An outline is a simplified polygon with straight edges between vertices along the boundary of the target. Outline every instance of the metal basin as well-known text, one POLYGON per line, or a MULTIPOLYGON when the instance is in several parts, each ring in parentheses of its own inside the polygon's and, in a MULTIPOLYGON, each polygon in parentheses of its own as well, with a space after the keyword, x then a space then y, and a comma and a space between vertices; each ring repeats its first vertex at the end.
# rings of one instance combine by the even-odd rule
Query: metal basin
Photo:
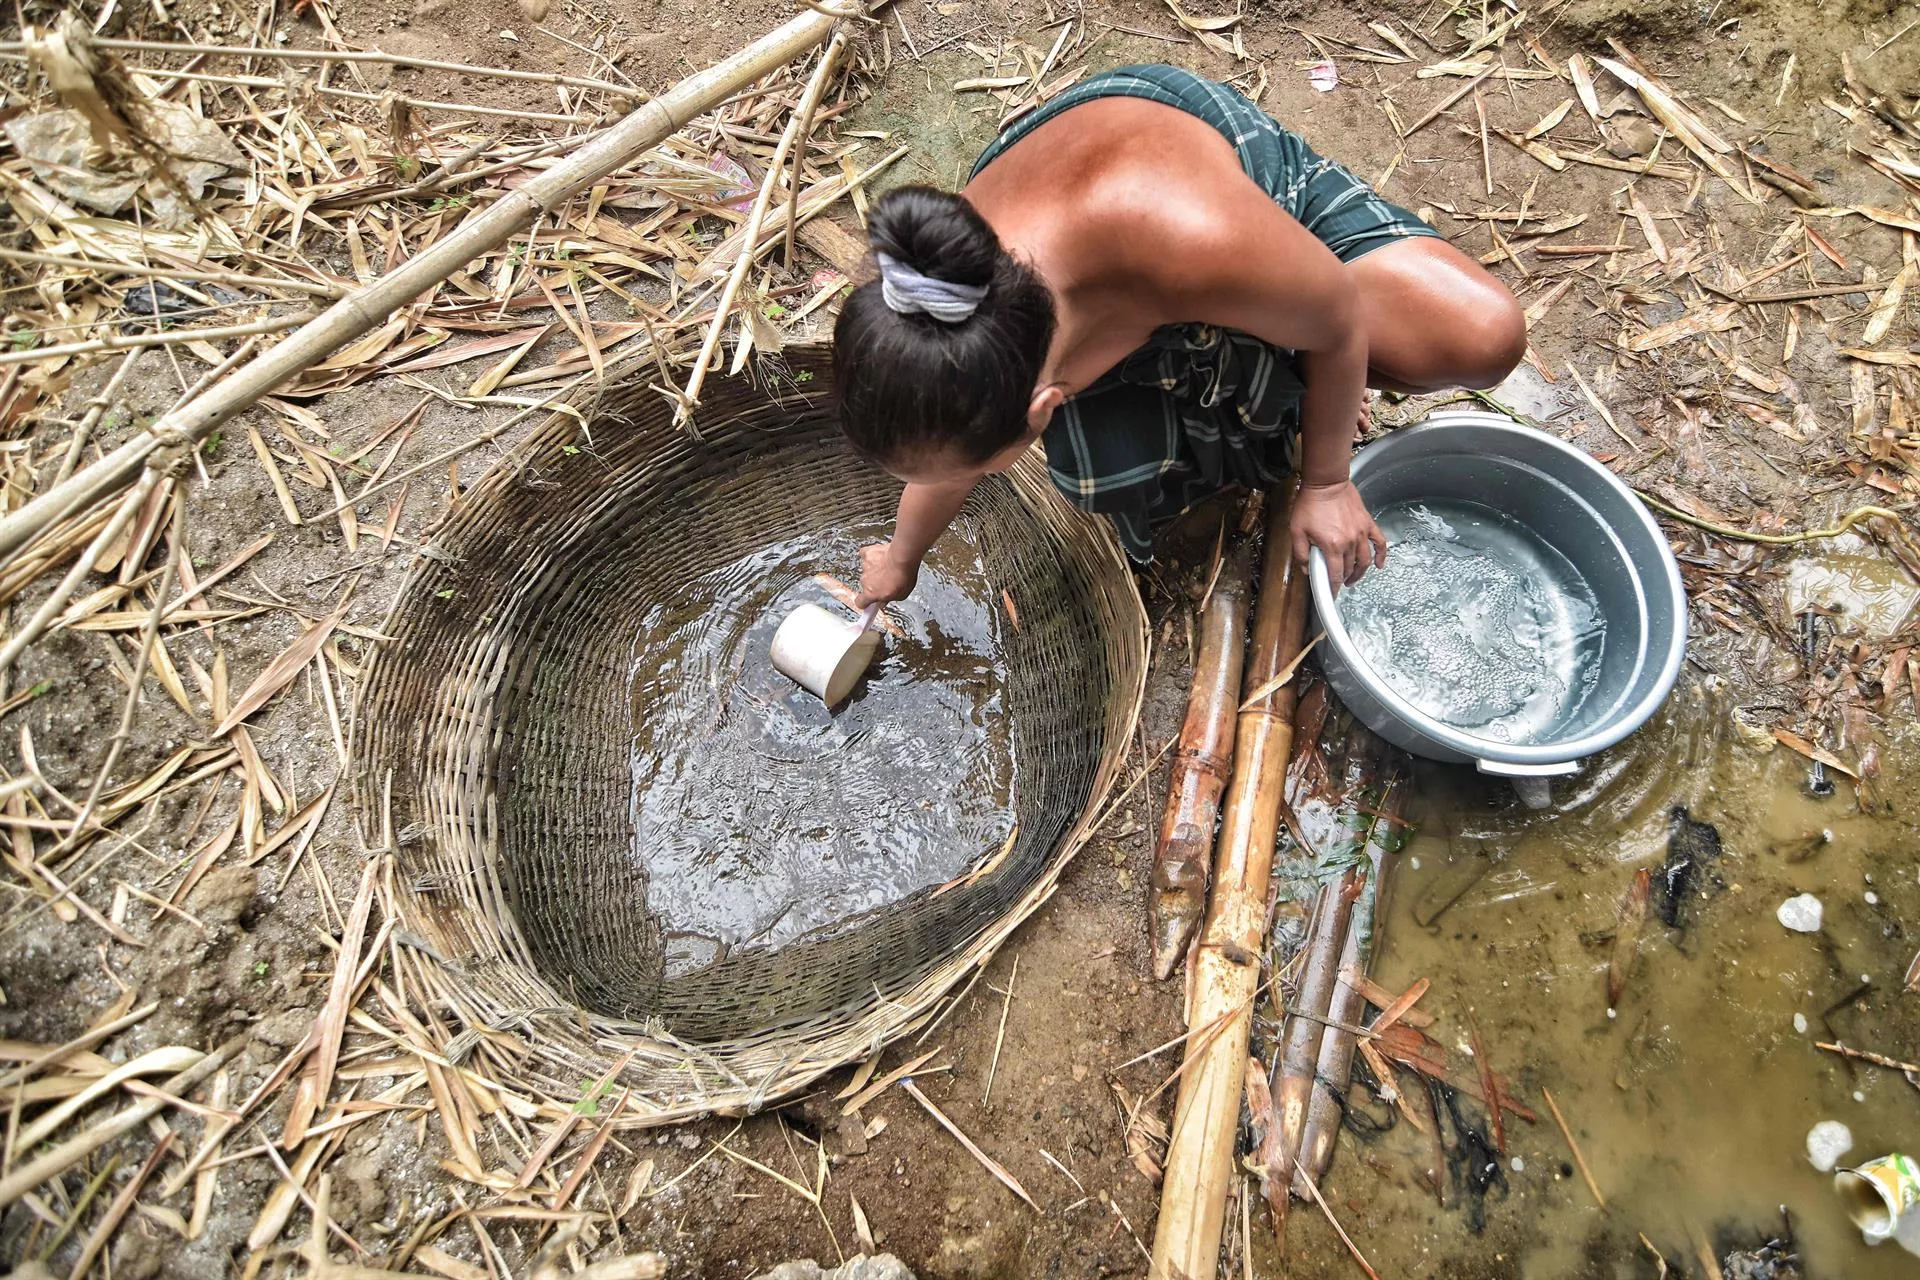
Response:
POLYGON ((1394 432, 1359 452, 1351 476, 1371 511, 1410 501, 1464 501, 1488 507, 1514 520, 1570 562, 1584 579, 1605 622, 1605 639, 1590 683, 1543 727, 1521 740, 1499 741, 1456 727, 1423 712, 1372 669, 1343 622, 1324 560, 1316 548, 1309 564, 1311 590, 1325 638, 1317 652, 1327 679, 1351 712, 1376 733, 1413 753, 1440 761, 1474 763, 1482 772, 1527 780, 1578 772, 1580 760, 1614 744, 1642 725, 1667 697, 1677 678, 1686 643, 1686 602, 1677 566, 1659 526, 1630 490, 1584 452, 1555 438, 1485 411, 1449 411, 1394 432))

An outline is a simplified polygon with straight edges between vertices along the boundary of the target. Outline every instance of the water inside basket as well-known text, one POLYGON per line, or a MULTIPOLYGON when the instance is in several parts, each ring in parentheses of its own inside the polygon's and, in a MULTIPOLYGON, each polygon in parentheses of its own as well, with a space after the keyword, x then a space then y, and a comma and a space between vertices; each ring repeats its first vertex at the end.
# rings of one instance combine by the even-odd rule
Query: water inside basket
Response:
POLYGON ((1007 624, 978 553, 959 528, 932 553, 911 598, 889 608, 907 634, 886 638, 867 676, 833 713, 770 664, 771 635, 788 612, 803 601, 846 613, 812 578, 819 571, 852 580, 861 544, 885 538, 885 526, 833 530, 769 545, 688 583, 647 611, 633 652, 633 852, 648 874, 648 910, 661 917, 668 977, 702 968, 738 946, 778 946, 806 932, 882 906, 962 874, 1013 830, 1014 761, 1003 699, 999 628, 1007 624))
POLYGON ((1590 586, 1567 559, 1527 528, 1487 506, 1457 500, 1400 502, 1374 513, 1389 542, 1388 563, 1338 595, 1338 609, 1355 647, 1377 676, 1423 713, 1474 736, 1510 745, 1551 741, 1556 727, 1571 720, 1596 683, 1606 642, 1605 622, 1590 586))

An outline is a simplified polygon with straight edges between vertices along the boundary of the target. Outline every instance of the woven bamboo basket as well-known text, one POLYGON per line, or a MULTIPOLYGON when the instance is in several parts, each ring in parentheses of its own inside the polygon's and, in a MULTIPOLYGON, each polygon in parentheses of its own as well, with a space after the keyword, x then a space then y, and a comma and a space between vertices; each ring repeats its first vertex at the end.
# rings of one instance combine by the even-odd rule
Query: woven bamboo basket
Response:
POLYGON ((409 575, 356 705, 353 797, 364 841, 392 852, 404 979, 424 988, 448 1056, 560 1106, 606 1075, 635 1092, 624 1118, 640 1125, 761 1107, 941 1016, 945 997, 1048 897, 1122 768, 1141 700, 1148 655, 1147 622, 1129 568, 1109 528, 1059 498, 1037 453, 979 487, 964 516, 992 573, 1023 603, 1003 642, 1007 727, 1020 763, 1012 844, 980 849, 973 874, 770 946, 738 947, 696 972, 668 973, 634 847, 628 684, 637 613, 653 595, 775 539, 804 534, 814 522, 886 519, 899 486, 849 453, 832 420, 828 352, 790 347, 778 373, 711 383, 693 437, 674 424, 651 362, 612 370, 593 400, 557 414, 463 496, 409 575))

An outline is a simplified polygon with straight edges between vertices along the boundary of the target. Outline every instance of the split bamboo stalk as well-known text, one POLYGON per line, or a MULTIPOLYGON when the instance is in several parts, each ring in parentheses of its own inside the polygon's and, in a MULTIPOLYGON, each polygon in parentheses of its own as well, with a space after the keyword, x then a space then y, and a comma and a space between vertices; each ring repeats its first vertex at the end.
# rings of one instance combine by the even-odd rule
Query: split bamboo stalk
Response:
MULTIPOLYGON (((637 92, 632 86, 551 72, 500 68, 419 58, 374 50, 304 49, 275 46, 230 46, 94 37, 92 46, 117 52, 137 52, 199 57, 214 56, 330 63, 357 62, 425 70, 437 70, 477 76, 538 82, 608 92, 625 98, 637 97, 637 92)), ((0 42, 0 54, 21 55, 25 46, 17 41, 0 42)), ((143 73, 165 78, 178 74, 163 68, 145 69, 143 73)))
POLYGON ((296 327, 316 320, 308 312, 294 315, 266 318, 234 325, 206 328, 172 329, 149 333, 111 334, 100 338, 50 346, 0 352, 0 365, 32 362, 55 357, 88 354, 103 351, 133 349, 276 332, 296 327))
POLYGON ((560 163, 466 219, 457 229, 392 271, 341 299, 312 321, 194 400, 169 411, 139 435, 0 521, 0 562, 10 561, 22 547, 74 511, 88 507, 128 484, 156 451, 168 446, 192 445, 281 384, 385 321, 393 312, 475 258, 496 248, 543 212, 552 209, 612 171, 630 163, 721 100, 819 44, 856 5, 837 15, 809 9, 715 66, 690 77, 656 99, 641 106, 560 163))
POLYGON ((124 275, 184 280, 242 287, 274 288, 331 298, 342 297, 347 290, 342 286, 292 278, 257 276, 236 273, 87 259, 70 256, 0 249, 0 261, 45 266, 109 275, 124 275))
MULTIPOLYGON (((1238 711, 1234 769, 1227 795, 1210 902, 1196 964, 1188 1027, 1195 1030, 1219 1024, 1217 1034, 1190 1036, 1168 1152, 1151 1275, 1156 1280, 1212 1280, 1216 1271, 1247 1061, 1252 1004, 1258 988, 1267 896, 1287 763, 1293 743, 1292 714, 1298 685, 1289 682, 1259 700, 1250 700, 1238 711)), ((1271 501, 1261 582, 1243 680, 1246 689, 1259 689, 1290 661, 1303 643, 1307 608, 1306 574, 1292 561, 1288 528, 1292 489, 1271 501)))
POLYGON ((1322 888, 1314 910, 1314 925, 1304 951, 1302 976, 1292 1004, 1303 1016, 1288 1018, 1272 1086, 1275 1118, 1262 1159, 1268 1173, 1262 1185, 1278 1232, 1283 1231, 1289 1194, 1305 1129, 1325 1024, 1318 1019, 1328 1016, 1353 905, 1364 886, 1364 875, 1353 867, 1322 888))
MULTIPOLYGON (((810 85, 799 122, 796 148, 788 181, 789 190, 784 245, 784 262, 790 270, 794 261, 794 239, 798 220, 798 209, 801 190, 801 170, 805 157, 815 115, 822 95, 813 93, 810 85)), ((823 53, 821 65, 817 75, 822 87, 830 80, 846 42, 845 31, 835 34, 823 53)))
MULTIPOLYGON (((1337 1024, 1356 1025, 1363 1018, 1365 999, 1357 980, 1369 965, 1374 950, 1368 943, 1374 936, 1394 859, 1398 824, 1405 807, 1406 789, 1395 781, 1390 782, 1366 845, 1360 875, 1371 879, 1361 885, 1362 898, 1352 907, 1340 952, 1336 982, 1329 1001, 1304 1126, 1297 1147, 1294 1194, 1309 1199, 1311 1188, 1326 1175, 1345 1115, 1344 1095, 1350 1082, 1358 1038, 1337 1024)), ((1392 1087, 1392 1079, 1383 1079, 1381 1087, 1392 1087)))
POLYGON ((1159 832, 1148 902, 1153 977, 1165 980, 1180 966, 1206 908, 1206 892, 1221 799, 1233 766, 1236 705, 1240 696, 1252 571, 1252 549, 1244 542, 1228 551, 1200 616, 1189 701, 1177 744, 1165 810, 1159 832))
POLYGON ((704 340, 685 389, 678 402, 678 421, 690 422, 705 379, 739 291, 756 258, 760 230, 774 191, 778 188, 788 154, 805 123, 809 126, 828 82, 842 39, 838 37, 825 50, 780 138, 748 216, 743 234, 744 246, 725 282, 704 340))
MULTIPOLYGON (((1299 982, 1291 1000, 1270 1082, 1275 1118, 1260 1155, 1264 1171, 1263 1187, 1278 1233, 1284 1230, 1288 1198, 1309 1128, 1317 1081, 1316 1072, 1327 1042, 1339 1035, 1330 1025, 1340 987, 1339 974, 1357 963, 1357 955, 1348 957, 1349 941, 1357 942, 1354 913, 1367 887, 1367 867, 1356 859, 1356 864, 1321 887, 1314 898, 1307 938, 1300 951, 1299 982)), ((1351 830, 1352 802, 1375 789, 1385 744, 1356 723, 1335 723, 1321 746, 1331 776, 1315 787, 1301 770, 1289 771, 1295 790, 1290 796, 1296 815, 1323 809, 1321 803, 1307 804, 1308 798, 1323 799, 1334 815, 1326 830, 1306 836, 1330 856, 1365 855, 1365 833, 1351 830), (1352 848, 1356 834, 1361 848, 1352 848)))

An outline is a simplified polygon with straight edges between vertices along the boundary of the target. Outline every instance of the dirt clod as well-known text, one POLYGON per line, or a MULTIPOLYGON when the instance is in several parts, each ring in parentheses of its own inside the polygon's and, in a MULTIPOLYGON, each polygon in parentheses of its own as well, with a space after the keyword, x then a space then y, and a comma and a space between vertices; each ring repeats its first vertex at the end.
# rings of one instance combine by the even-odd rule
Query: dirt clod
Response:
POLYGON ((188 897, 189 908, 207 925, 228 925, 241 921, 258 890, 259 876, 252 866, 219 867, 208 874, 188 897))

